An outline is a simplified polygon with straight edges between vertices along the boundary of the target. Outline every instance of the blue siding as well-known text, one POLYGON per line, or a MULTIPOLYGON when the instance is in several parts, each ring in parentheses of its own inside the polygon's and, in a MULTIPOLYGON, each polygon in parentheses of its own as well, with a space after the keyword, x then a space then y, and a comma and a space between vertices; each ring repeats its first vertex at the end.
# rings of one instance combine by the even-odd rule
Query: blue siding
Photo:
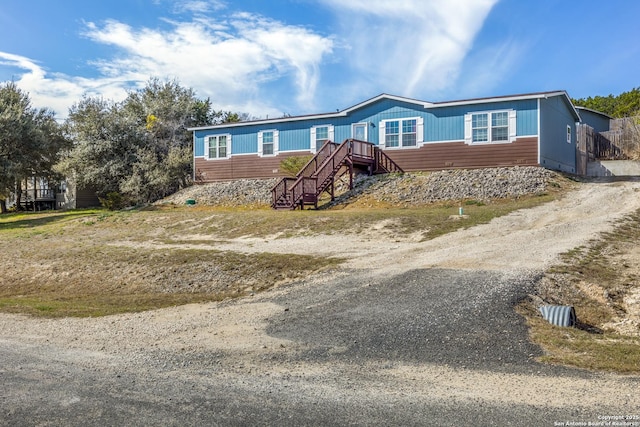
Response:
POLYGON ((294 124, 283 124, 285 126, 279 126, 280 133, 279 136, 279 151, 310 150, 310 127, 302 127, 295 123, 296 126, 290 126, 294 124))
POLYGON ((446 108, 433 109, 425 115, 424 126, 425 135, 424 142, 450 141, 459 141, 464 140, 464 115, 468 112, 458 107, 450 107, 446 108))
POLYGON ((582 123, 584 123, 590 126, 597 132, 606 132, 610 130, 610 121, 609 117, 599 113, 583 109, 579 109, 579 115, 580 113, 582 123))
POLYGON ((232 154, 240 154, 255 153, 258 151, 258 147, 257 134, 258 130, 254 128, 253 132, 249 133, 247 128, 242 129, 235 129, 230 132, 232 136, 231 143, 231 149, 232 154))
POLYGON ((261 130, 279 129, 279 152, 310 150, 310 130, 312 126, 334 125, 334 141, 339 142, 351 137, 353 123, 368 123, 368 138, 371 143, 379 144, 379 128, 381 120, 396 119, 408 117, 422 117, 424 121, 423 142, 464 141, 464 116, 471 112, 515 109, 517 113, 517 136, 531 136, 538 135, 538 122, 537 99, 483 103, 445 107, 424 108, 420 105, 387 98, 384 98, 350 112, 347 116, 322 119, 301 119, 294 121, 204 130, 195 131, 195 156, 204 156, 204 137, 208 135, 228 133, 232 135, 231 154, 258 153, 257 133, 261 130))
POLYGON ((537 100, 533 99, 516 101, 485 103, 469 105, 462 105, 431 110, 434 117, 432 121, 425 119, 425 141, 455 141, 464 139, 464 115, 468 113, 501 110, 516 110, 516 136, 533 136, 538 135, 537 100))
POLYGON ((575 125, 576 119, 573 114, 571 108, 567 103, 563 97, 557 96, 556 97, 540 99, 540 121, 542 131, 540 137, 540 164, 545 167, 571 173, 576 173, 576 132, 575 125), (567 143, 567 126, 571 127, 571 143, 567 143))
POLYGON ((202 131, 195 131, 194 134, 194 156, 196 157, 200 157, 204 156, 204 135, 202 131))
POLYGON ((195 156, 204 156, 204 140, 206 136, 222 134, 231 134, 231 154, 240 154, 257 153, 258 148, 257 139, 257 133, 259 129, 255 127, 242 127, 240 128, 232 128, 208 130, 199 130, 195 132, 195 156))

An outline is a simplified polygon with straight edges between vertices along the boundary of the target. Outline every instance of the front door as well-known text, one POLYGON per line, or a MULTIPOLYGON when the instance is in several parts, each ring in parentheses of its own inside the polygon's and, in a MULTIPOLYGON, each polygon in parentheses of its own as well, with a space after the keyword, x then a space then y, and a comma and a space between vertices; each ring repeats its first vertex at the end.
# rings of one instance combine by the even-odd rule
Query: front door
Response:
POLYGON ((367 130, 368 128, 367 123, 357 123, 352 125, 352 138, 357 140, 364 141, 368 141, 367 136, 367 130))

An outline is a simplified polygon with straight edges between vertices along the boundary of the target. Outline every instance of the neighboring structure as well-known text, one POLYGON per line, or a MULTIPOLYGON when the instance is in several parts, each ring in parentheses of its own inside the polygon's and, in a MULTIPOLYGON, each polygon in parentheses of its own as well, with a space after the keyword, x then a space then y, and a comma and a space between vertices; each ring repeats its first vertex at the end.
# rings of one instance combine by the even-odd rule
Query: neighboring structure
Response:
POLYGON ((7 207, 15 206, 19 202, 21 209, 32 211, 48 210, 56 208, 57 185, 49 182, 46 178, 38 177, 30 177, 20 181, 19 186, 7 201, 7 207), (18 198, 18 192, 20 193, 18 198))
MULTIPOLYGON (((95 192, 90 189, 84 188, 78 189, 73 180, 69 179, 59 182, 50 182, 44 178, 33 177, 25 180, 21 184, 20 207, 25 210, 32 211, 36 211, 58 209, 71 209, 95 207, 100 206, 100 202, 95 192)), ((15 192, 7 202, 8 207, 15 206, 18 202, 15 192)))
POLYGON ((583 107, 577 106, 576 107, 581 119, 581 124, 585 124, 591 127, 596 132, 601 133, 610 131, 612 117, 604 113, 594 110, 583 107))
POLYGON ((194 132, 194 181, 201 182, 246 178, 268 178, 282 176, 279 167, 281 160, 289 156, 316 154, 326 141, 341 142, 348 139, 369 142, 405 171, 438 170, 452 168, 479 168, 500 166, 535 165, 576 174, 576 125, 582 119, 565 91, 554 91, 529 94, 435 103, 383 94, 341 111, 331 113, 233 123, 189 129, 194 132))
POLYGON ((76 209, 97 207, 101 206, 101 203, 93 189, 84 187, 78 187, 74 179, 68 178, 61 183, 56 199, 57 202, 56 209, 76 209))

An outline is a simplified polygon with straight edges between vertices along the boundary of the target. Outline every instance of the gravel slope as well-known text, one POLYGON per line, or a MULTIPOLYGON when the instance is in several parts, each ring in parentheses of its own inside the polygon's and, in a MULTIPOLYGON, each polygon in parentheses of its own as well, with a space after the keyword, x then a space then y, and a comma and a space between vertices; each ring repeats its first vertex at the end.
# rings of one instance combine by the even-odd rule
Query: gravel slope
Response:
MULTIPOLYGON (((499 198, 509 198, 545 192, 559 175, 546 169, 538 167, 504 167, 500 168, 444 170, 426 173, 412 173, 370 176, 360 175, 354 181, 354 190, 348 191, 346 176, 336 183, 336 193, 340 195, 333 204, 351 203, 364 195, 379 201, 398 205, 409 204, 413 205, 431 203, 437 201, 471 199, 482 201, 499 198)), ((271 191, 278 179, 242 179, 191 186, 157 203, 184 205, 188 199, 194 199, 198 204, 213 206, 237 206, 270 205, 272 196, 271 191)))

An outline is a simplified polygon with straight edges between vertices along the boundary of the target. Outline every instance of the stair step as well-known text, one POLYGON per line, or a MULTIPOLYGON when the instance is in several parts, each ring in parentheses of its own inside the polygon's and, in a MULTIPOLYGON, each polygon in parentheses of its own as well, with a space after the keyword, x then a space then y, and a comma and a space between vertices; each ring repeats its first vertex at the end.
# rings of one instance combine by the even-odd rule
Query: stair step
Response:
MULTIPOLYGON (((271 206, 275 209, 296 209, 298 205, 302 206, 310 204, 317 205, 318 196, 326 190, 337 174, 344 166, 356 164, 361 165, 375 165, 375 169, 370 172, 375 173, 403 172, 401 168, 379 148, 367 142, 348 139, 335 148, 336 144, 331 142, 325 145, 304 168, 305 173, 316 179, 315 192, 311 197, 309 193, 302 195, 300 200, 293 201, 293 188, 286 189, 286 184, 282 187, 285 178, 272 190, 277 198, 271 206), (322 182, 317 182, 318 174, 333 161, 335 165, 322 182), (279 195, 275 193, 277 188, 282 188, 285 192, 279 195), (320 165, 317 164, 320 155, 325 156, 320 165), (369 158, 367 154, 373 151, 373 155, 369 158), (370 144, 370 148, 362 144, 370 144), (338 155, 344 157, 336 159, 338 155), (312 165, 315 170, 310 170, 312 165)), ((302 170, 297 177, 296 184, 300 185, 300 178, 302 170)))

